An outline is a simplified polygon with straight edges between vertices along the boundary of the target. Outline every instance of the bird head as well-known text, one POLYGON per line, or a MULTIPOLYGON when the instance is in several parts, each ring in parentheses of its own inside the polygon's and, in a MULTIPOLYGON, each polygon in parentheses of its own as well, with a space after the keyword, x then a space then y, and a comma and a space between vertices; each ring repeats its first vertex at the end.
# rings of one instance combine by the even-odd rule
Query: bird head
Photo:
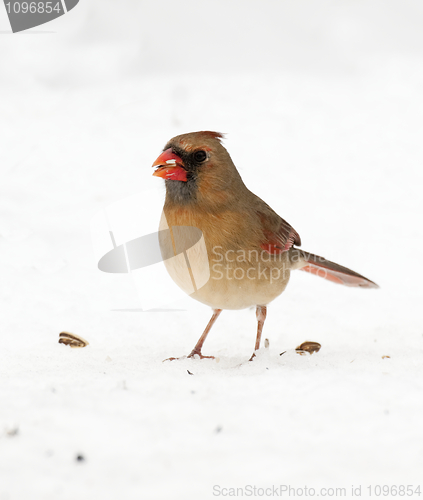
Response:
POLYGON ((179 203, 189 203, 210 198, 222 198, 224 192, 228 192, 235 183, 243 185, 242 181, 228 153, 221 143, 223 135, 217 132, 204 131, 180 135, 173 138, 167 143, 162 152, 153 164, 156 169, 152 175, 163 178, 166 182, 167 196, 179 203))

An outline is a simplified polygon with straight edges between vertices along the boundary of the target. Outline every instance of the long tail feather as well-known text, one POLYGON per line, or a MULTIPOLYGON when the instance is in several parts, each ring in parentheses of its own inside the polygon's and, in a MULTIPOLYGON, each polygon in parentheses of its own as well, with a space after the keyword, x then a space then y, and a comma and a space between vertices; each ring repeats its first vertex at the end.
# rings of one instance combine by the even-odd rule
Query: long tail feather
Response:
POLYGON ((299 269, 326 279, 335 283, 342 284, 346 286, 368 288, 379 288, 379 286, 375 283, 361 275, 345 267, 330 261, 322 257, 297 249, 296 249, 300 254, 302 262, 302 267, 298 266, 299 269))

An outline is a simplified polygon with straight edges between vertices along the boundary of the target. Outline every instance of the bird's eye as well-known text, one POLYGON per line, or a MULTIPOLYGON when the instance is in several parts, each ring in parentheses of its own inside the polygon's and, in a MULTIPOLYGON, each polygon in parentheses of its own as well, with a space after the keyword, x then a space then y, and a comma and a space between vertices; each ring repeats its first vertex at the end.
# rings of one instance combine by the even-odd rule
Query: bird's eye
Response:
POLYGON ((194 152, 194 157, 195 161, 200 163, 204 161, 207 157, 207 155, 205 151, 201 150, 194 152))

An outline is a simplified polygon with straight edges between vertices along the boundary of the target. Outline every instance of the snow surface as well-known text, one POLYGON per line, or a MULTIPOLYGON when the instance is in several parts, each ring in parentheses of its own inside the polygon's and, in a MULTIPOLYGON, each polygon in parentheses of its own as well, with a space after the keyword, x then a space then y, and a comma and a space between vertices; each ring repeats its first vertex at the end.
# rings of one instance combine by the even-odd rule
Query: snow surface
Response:
MULTIPOLYGON (((271 38, 263 25, 264 42, 248 40, 254 21, 254 2, 248 2, 240 21, 247 23, 225 57, 229 20, 236 19, 236 7, 227 8, 221 41, 192 41, 192 53, 180 51, 189 41, 183 26, 197 25, 172 8, 163 29, 166 40, 156 47, 153 41, 162 33, 137 6, 146 37, 135 37, 136 23, 128 11, 113 15, 112 2, 79 4, 71 13, 42 28, 50 34, 0 35, 0 152, 0 308, 0 499, 214 499, 213 487, 273 486, 346 487, 349 499, 352 485, 361 486, 363 499, 370 484, 422 484, 423 442, 423 335, 421 303, 423 80, 423 52, 419 2, 340 2, 342 9, 326 1, 318 10, 309 2, 292 3, 279 13, 293 38, 292 51, 286 50, 286 33, 271 38), (271 345, 249 364, 256 328, 254 310, 223 312, 204 345, 204 353, 217 356, 217 360, 184 360, 162 363, 163 358, 188 354, 210 318, 210 309, 191 300, 172 312, 141 312, 136 288, 129 276, 105 274, 97 270, 89 226, 95 214, 114 203, 159 185, 150 167, 168 139, 176 134, 203 129, 227 132, 225 143, 247 186, 263 198, 300 233, 304 248, 351 268, 380 284, 380 290, 349 289, 297 271, 284 294, 269 306, 264 332, 271 345), (91 344, 76 350, 57 343, 62 330, 81 335, 91 344), (235 49, 245 41, 253 62, 263 61, 257 72, 244 53, 237 71, 228 71, 235 49), (293 349, 305 340, 321 342, 321 352, 301 357, 293 349), (209 71, 199 59, 199 45, 220 54, 209 71), (102 11, 95 30, 89 30, 95 13, 102 11), (165 48, 175 42, 171 58, 165 48)), ((158 223, 161 211, 155 209, 138 215, 158 223)), ((265 2, 264 19, 271 20, 272 2, 265 2)), ((159 19, 160 7, 150 5, 154 20, 159 19)))

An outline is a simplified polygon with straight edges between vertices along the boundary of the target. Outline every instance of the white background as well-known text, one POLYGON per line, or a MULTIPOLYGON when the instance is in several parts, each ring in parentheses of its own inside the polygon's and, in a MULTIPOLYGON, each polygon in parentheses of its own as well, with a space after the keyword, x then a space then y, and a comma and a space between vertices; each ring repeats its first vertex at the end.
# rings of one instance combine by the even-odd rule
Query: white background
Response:
MULTIPOLYGON (((286 485, 318 488, 362 486, 362 499, 369 484, 420 484, 423 455, 423 335, 421 306, 423 75, 423 4, 419 1, 219 1, 199 2, 82 0, 68 15, 22 34, 11 34, 5 10, 0 8, 0 438, 0 499, 213 499, 213 486, 230 487, 286 485), (90 219, 100 210, 121 199, 160 185, 150 167, 169 137, 194 130, 215 130, 227 133, 225 144, 246 183, 299 231, 305 249, 350 267, 377 282, 381 290, 350 290, 297 271, 284 294, 269 306, 264 335, 271 343, 252 364, 247 362, 255 341, 255 311, 223 312, 206 342, 203 353, 216 355, 217 360, 184 360, 162 363, 164 358, 189 354, 211 315, 207 307, 194 302, 176 312, 141 313, 136 289, 129 276, 100 273, 97 268, 90 236, 90 219), (58 334, 65 329, 89 340, 88 348, 75 350, 58 344, 58 334), (321 352, 301 357, 293 349, 305 340, 321 342, 321 352)), ((159 221, 160 213, 155 208, 135 216, 159 221)))

